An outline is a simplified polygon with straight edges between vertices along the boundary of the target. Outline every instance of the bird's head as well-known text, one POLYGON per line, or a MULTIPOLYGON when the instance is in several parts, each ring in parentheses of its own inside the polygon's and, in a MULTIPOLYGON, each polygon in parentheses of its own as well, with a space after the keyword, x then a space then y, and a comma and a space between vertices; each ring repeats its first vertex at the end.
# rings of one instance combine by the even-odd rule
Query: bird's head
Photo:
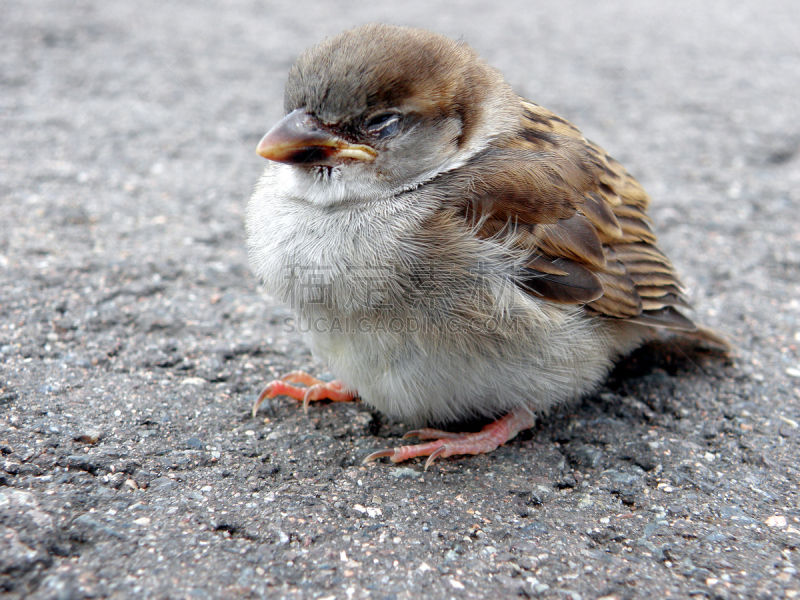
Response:
POLYGON ((456 167, 488 145, 491 140, 512 129, 518 116, 519 102, 498 71, 483 61, 468 45, 428 31, 384 25, 368 25, 342 33, 307 50, 291 68, 285 90, 285 117, 262 138, 256 152, 265 158, 289 165, 294 194, 320 204, 380 199, 413 188, 443 172, 456 167))

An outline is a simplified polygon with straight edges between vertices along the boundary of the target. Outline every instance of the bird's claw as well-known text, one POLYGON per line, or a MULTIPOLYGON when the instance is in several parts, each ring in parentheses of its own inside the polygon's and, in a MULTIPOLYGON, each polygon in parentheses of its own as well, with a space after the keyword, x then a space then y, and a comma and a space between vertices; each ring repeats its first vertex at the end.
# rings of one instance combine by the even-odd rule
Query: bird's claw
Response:
POLYGON ((310 402, 319 400, 344 401, 352 401, 356 396, 346 390, 344 384, 340 381, 325 382, 301 371, 294 371, 267 384, 255 402, 251 414, 255 418, 258 408, 265 399, 285 395, 302 402, 303 412, 307 415, 310 402))
MULTIPOLYGON (((391 449, 386 449, 373 452, 363 459, 362 464, 365 464, 381 458, 388 458, 394 463, 401 462, 415 456, 423 456, 426 454, 419 454, 409 455, 409 451, 413 452, 416 446, 407 446, 391 449)), ((424 467, 425 472, 440 456, 449 456, 458 452, 450 452, 450 448, 448 448, 447 444, 443 444, 431 452, 426 461, 424 467)))
POLYGON ((366 464, 375 460, 386 457, 390 458, 396 453, 396 449, 385 449, 370 453, 368 456, 363 459, 362 464, 366 464))
POLYGON ((425 443, 382 450, 371 453, 363 460, 364 464, 385 457, 396 463, 418 457, 426 456, 425 471, 439 458, 459 455, 488 453, 516 436, 518 432, 531 427, 535 424, 535 417, 529 411, 519 410, 509 413, 500 419, 485 426, 481 431, 472 433, 454 433, 428 428, 424 428, 407 432, 402 438, 418 437, 422 440, 434 440, 425 443))

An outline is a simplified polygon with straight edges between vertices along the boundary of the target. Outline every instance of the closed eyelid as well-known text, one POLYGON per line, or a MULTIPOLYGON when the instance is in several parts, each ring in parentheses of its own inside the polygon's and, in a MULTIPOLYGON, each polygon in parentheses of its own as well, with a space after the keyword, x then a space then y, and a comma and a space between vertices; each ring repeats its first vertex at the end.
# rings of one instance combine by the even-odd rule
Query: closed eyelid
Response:
POLYGON ((399 120, 401 114, 394 112, 386 112, 377 114, 368 119, 365 124, 365 128, 370 129, 375 129, 379 130, 394 121, 399 120))

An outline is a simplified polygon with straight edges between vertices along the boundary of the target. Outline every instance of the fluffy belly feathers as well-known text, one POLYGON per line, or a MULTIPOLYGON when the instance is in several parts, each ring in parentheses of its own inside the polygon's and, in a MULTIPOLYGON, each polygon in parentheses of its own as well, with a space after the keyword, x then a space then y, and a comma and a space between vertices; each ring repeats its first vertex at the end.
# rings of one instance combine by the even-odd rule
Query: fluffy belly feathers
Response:
POLYGON ((466 233, 463 237, 448 235, 448 244, 463 243, 456 253, 430 239, 423 225, 436 206, 426 206, 411 194, 406 205, 390 210, 378 203, 356 210, 315 206, 287 198, 257 193, 248 208, 249 251, 254 269, 269 293, 295 310, 295 319, 288 325, 303 333, 313 352, 327 363, 333 373, 368 404, 409 424, 453 421, 477 413, 492 417, 521 406, 540 412, 589 390, 605 375, 611 365, 613 338, 619 336, 619 325, 583 316, 583 308, 544 302, 520 291, 511 278, 511 266, 501 247, 487 253, 486 243, 466 233), (457 261, 440 259, 440 255, 459 256, 457 261))

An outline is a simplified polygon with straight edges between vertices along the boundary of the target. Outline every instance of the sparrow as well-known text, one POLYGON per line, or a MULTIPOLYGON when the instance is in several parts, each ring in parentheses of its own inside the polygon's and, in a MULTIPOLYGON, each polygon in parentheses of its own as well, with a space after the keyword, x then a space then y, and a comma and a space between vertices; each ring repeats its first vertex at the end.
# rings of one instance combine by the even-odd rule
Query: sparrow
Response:
POLYGON ((425 442, 371 453, 364 461, 387 457, 396 462, 427 456, 426 468, 439 457, 489 452, 535 424, 538 415, 596 390, 617 360, 648 341, 667 335, 691 338, 725 350, 728 343, 712 331, 697 326, 679 310, 689 307, 674 267, 658 247, 647 210, 651 199, 625 168, 563 118, 517 95, 501 75, 468 45, 425 30, 371 23, 342 33, 306 50, 289 71, 284 100, 285 117, 260 140, 256 152, 270 161, 249 202, 246 219, 247 245, 252 268, 272 297, 291 306, 295 316, 287 324, 302 332, 313 353, 325 361, 337 380, 326 382, 299 371, 267 384, 253 408, 254 416, 262 400, 284 394, 303 402, 360 400, 393 418, 420 428, 406 433, 425 442), (477 433, 455 433, 429 428, 477 417, 497 419, 477 433))

